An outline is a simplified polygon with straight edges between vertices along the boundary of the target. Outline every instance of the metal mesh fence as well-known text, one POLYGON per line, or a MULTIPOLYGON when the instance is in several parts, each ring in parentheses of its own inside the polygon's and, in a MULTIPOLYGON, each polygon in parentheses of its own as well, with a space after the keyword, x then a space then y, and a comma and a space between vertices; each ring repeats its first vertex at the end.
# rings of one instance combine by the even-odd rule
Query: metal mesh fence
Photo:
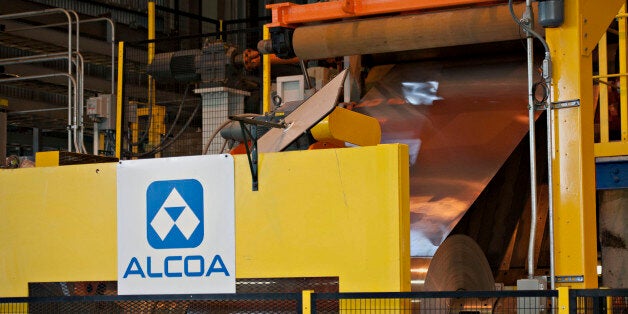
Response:
POLYGON ((600 313, 623 314, 628 313, 628 289, 586 289, 584 290, 570 290, 569 305, 570 313, 576 313, 580 314, 591 313, 600 313))
POLYGON ((457 291, 455 292, 425 292, 403 293, 316 293, 312 294, 312 313, 365 312, 382 313, 550 313, 556 309, 552 302, 552 298, 557 296, 556 291, 489 291, 485 292, 465 291, 457 291))
MULTIPOLYGON (((116 296, 116 282, 29 283, 30 298, 0 298, 0 313, 301 313, 303 302, 302 290, 313 290, 308 308, 314 313, 477 313, 555 313, 560 309, 557 305, 558 295, 557 290, 521 291, 474 291, 363 293, 338 293, 338 277, 324 277, 320 278, 265 278, 237 279, 237 294, 116 296)), ((569 313, 628 313, 628 289, 591 289, 587 290, 569 290, 569 313)))
POLYGON ((241 278, 236 280, 236 294, 194 295, 167 295, 117 296, 117 283, 113 281, 91 282, 63 282, 29 283, 29 298, 0 298, 0 313, 297 313, 301 312, 301 291, 310 290, 320 293, 331 293, 338 292, 338 277, 317 277, 315 278, 241 278))
MULTIPOLYGON (((338 277, 304 277, 300 278, 240 278, 236 279, 236 293, 250 294, 269 293, 293 293, 300 292, 304 290, 310 290, 321 293, 332 293, 339 292, 338 277)), ((117 295, 117 282, 113 281, 101 281, 97 282, 85 281, 80 282, 61 282, 29 283, 29 296, 34 297, 86 296, 105 295, 109 295, 113 296, 117 295)))
MULTIPOLYGON (((206 147, 212 134, 230 115, 259 112, 259 99, 260 73, 257 68, 246 67, 250 63, 243 50, 227 41, 216 39, 217 34, 198 35, 125 44, 124 60, 123 115, 123 142, 122 147, 123 157, 130 158, 168 157, 175 156, 197 155, 203 153, 220 153, 224 148, 225 144, 220 136, 215 136, 211 146, 206 147)), ((248 30, 235 31, 224 34, 223 38, 229 39, 233 35, 251 32, 248 30)))
POLYGON ((156 295, 134 296, 99 296, 77 297, 47 297, 13 298, 0 299, 0 313, 296 313, 301 311, 301 293, 266 293, 262 294, 225 294, 203 295, 156 295))

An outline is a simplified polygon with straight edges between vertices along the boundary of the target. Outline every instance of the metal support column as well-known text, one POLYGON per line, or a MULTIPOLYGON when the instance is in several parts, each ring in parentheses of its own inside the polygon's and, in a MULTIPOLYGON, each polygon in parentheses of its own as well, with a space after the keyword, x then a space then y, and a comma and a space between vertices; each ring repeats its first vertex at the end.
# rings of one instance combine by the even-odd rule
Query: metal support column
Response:
POLYGON ((592 80, 592 51, 621 6, 622 0, 609 0, 602 6, 593 1, 581 0, 565 1, 565 21, 561 27, 546 29, 546 37, 551 50, 551 56, 554 63, 552 77, 555 84, 552 88, 553 101, 580 100, 580 106, 562 109, 553 110, 551 133, 555 133, 552 153, 553 169, 553 202, 555 210, 554 220, 556 280, 558 286, 569 286, 573 288, 596 288, 598 284, 596 270, 597 263, 595 183, 595 165, 593 148, 594 140, 594 123, 592 80))
POLYGON ((36 153, 40 151, 41 143, 41 130, 38 128, 33 128, 32 130, 33 134, 32 139, 32 151, 34 157, 36 153))

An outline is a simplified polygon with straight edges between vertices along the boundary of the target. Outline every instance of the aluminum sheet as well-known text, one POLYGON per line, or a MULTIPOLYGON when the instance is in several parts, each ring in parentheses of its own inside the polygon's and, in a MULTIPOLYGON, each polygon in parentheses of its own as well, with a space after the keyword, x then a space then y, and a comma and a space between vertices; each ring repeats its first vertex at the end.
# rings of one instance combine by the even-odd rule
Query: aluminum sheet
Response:
POLYGON ((358 106, 357 111, 378 118, 382 127, 382 143, 399 142, 408 143, 411 152, 410 179, 411 241, 411 257, 431 257, 450 232, 494 176, 528 131, 527 82, 525 56, 522 49, 522 56, 490 57, 479 59, 420 62, 396 65, 370 89, 358 106))

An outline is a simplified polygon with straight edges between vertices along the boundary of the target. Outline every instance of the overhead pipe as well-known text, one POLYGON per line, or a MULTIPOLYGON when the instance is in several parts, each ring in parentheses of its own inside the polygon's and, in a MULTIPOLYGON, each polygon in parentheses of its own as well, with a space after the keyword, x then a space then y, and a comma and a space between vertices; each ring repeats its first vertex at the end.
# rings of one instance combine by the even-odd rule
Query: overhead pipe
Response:
MULTIPOLYGON (((76 24, 75 33, 76 31, 76 45, 75 49, 76 65, 76 79, 77 83, 76 87, 77 101, 74 105, 74 119, 76 128, 74 130, 75 134, 75 138, 78 143, 76 147, 76 151, 84 154, 87 153, 83 139, 83 84, 83 56, 80 55, 80 40, 81 36, 80 31, 80 19, 76 11, 68 10, 68 12, 72 14, 77 21, 72 24, 76 24)), ((69 81, 68 83, 68 89, 70 86, 69 81)))
POLYGON ((32 113, 45 112, 54 111, 67 110, 67 108, 63 107, 57 107, 59 108, 54 108, 36 109, 30 110, 16 111, 12 111, 11 114, 23 114, 32 113))
MULTIPOLYGON (((535 238, 537 226, 537 186, 536 151, 535 113, 535 101, 533 92, 534 78, 534 57, 533 36, 530 32, 526 32, 527 59, 528 107, 529 129, 529 147, 530 169, 531 207, 531 217, 530 234, 527 259, 528 267, 528 279, 534 278, 535 272, 535 238)), ((532 29, 534 25, 534 19, 531 4, 531 0, 526 0, 526 10, 524 14, 525 24, 532 29)))
MULTIPOLYGON (((81 71, 79 67, 81 67, 78 56, 80 43, 79 40, 80 35, 79 32, 79 17, 77 13, 71 9, 67 11, 74 16, 76 20, 75 35, 76 45, 75 49, 76 59, 72 61, 75 63, 76 75, 76 83, 74 91, 76 95, 75 98, 76 102, 74 104, 74 131, 73 129, 74 134, 73 139, 74 137, 75 150, 80 153, 84 153, 84 146, 82 142, 81 130, 82 120, 82 116, 79 115, 79 112, 82 111, 82 93, 78 91, 82 88, 81 79, 81 71)), ((70 92, 70 81, 68 78, 68 92, 70 92)))
MULTIPOLYGON (((548 45, 544 38, 530 27, 524 23, 518 20, 514 12, 513 5, 513 0, 509 0, 508 3, 510 12, 512 17, 519 26, 530 35, 539 40, 543 45, 545 52, 542 68, 542 74, 544 82, 547 87, 547 97, 545 97, 547 133, 548 193, 548 208, 549 230, 550 260, 550 288, 555 289, 555 270, 554 224, 553 217, 554 206, 553 203, 553 139, 552 133, 554 128, 553 111, 552 103, 553 95, 552 66, 550 50, 548 45)), ((529 8, 531 0, 526 0, 526 7, 529 8)), ((534 235, 530 234, 531 242, 534 235)), ((528 39, 528 49, 531 46, 528 39)), ((537 223, 533 220, 532 224, 537 223)), ((527 77, 530 78, 530 72, 527 77)), ((530 89, 529 93, 533 92, 530 89)), ((528 262, 531 262, 529 257, 528 262)))
POLYGON ((84 123, 83 119, 84 111, 84 59, 81 53, 76 51, 76 62, 77 80, 78 88, 77 92, 78 96, 78 103, 75 107, 76 122, 79 142, 80 146, 80 151, 86 155, 87 151, 84 144, 83 130, 84 132, 84 123))
POLYGON ((0 59, 0 66, 16 64, 32 63, 57 60, 63 59, 67 59, 67 55, 64 51, 59 53, 53 53, 34 55, 18 57, 10 58, 6 58, 0 59))

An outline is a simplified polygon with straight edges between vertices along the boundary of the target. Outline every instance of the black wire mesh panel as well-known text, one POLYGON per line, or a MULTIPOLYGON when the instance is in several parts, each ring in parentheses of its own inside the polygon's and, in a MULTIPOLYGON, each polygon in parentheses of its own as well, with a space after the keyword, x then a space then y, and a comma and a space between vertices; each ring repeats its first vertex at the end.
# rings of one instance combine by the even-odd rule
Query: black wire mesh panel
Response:
MULTIPOLYGON (((339 291, 339 284, 338 277, 300 277, 298 278, 240 278, 236 279, 236 293, 292 293, 301 292, 305 290, 311 290, 321 293, 334 293, 339 291)), ((57 282, 29 283, 29 296, 34 297, 78 296, 109 295, 117 295, 117 282, 113 281, 84 281, 80 282, 57 282)))
POLYGON ((236 280, 236 294, 218 295, 181 295, 159 296, 117 296, 117 283, 113 281, 91 282, 63 282, 29 283, 29 298, 0 299, 0 313, 163 313, 290 313, 301 312, 301 293, 305 290, 312 290, 319 293, 333 293, 338 292, 338 277, 318 277, 316 278, 248 278, 236 280))
POLYGON ((557 295, 556 291, 487 291, 483 292, 465 291, 457 291, 455 292, 429 292, 395 293, 314 293, 312 297, 312 313, 362 312, 409 313, 537 313, 551 313, 555 308, 550 300, 557 295))
POLYGON ((296 313, 301 311, 301 293, 265 293, 261 294, 170 295, 122 296, 51 297, 45 298, 30 297, 26 298, 10 298, 0 299, 0 313, 296 313))
POLYGON ((569 305, 570 313, 601 313, 624 314, 628 313, 628 289, 584 289, 582 290, 570 290, 569 299, 569 305))

